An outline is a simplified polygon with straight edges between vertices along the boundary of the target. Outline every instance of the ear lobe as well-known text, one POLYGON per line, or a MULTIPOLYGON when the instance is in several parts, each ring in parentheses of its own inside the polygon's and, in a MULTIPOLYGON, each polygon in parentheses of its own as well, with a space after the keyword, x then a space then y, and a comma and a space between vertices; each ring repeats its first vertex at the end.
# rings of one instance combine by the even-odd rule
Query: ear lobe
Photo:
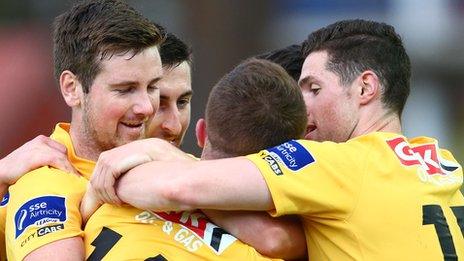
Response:
POLYGON ((360 100, 360 104, 363 105, 370 103, 374 98, 378 96, 380 91, 380 82, 378 77, 373 71, 367 70, 369 71, 364 71, 359 78, 360 82, 361 89, 359 95, 360 100))
POLYGON ((83 92, 82 87, 75 74, 68 70, 66 70, 61 73, 59 81, 60 83, 60 89, 63 97, 68 106, 73 107, 79 106, 81 102, 81 98, 83 97, 83 92))
POLYGON ((204 148, 207 137, 206 124, 205 120, 202 118, 201 118, 197 121, 196 128, 196 132, 197 144, 200 148, 204 148))

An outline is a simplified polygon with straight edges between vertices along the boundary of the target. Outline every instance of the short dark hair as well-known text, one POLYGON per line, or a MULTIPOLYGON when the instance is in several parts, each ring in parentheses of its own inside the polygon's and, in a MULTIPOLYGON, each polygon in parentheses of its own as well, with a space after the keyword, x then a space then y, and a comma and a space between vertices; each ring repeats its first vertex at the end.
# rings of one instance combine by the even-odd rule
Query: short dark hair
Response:
POLYGON ((185 61, 192 67, 192 51, 190 47, 185 43, 173 34, 168 32, 166 35, 165 41, 161 44, 160 49, 160 54, 163 67, 172 68, 177 66, 185 61))
POLYGON ((342 83, 346 85, 350 83, 365 70, 371 70, 375 72, 379 78, 383 87, 382 94, 382 101, 386 108, 401 115, 408 96, 410 91, 410 85, 411 69, 410 60, 403 45, 401 38, 395 31, 393 26, 378 22, 357 19, 355 20, 345 20, 334 23, 326 27, 320 29, 310 34, 304 44, 303 49, 303 54, 306 58, 310 53, 318 51, 326 51, 329 56, 329 60, 326 65, 326 68, 337 74, 340 78, 342 83))
POLYGON ((181 40, 175 35, 166 31, 165 27, 159 24, 154 22, 154 25, 158 28, 165 39, 163 43, 161 44, 160 49, 160 55, 163 67, 170 68, 176 67, 180 64, 185 61, 191 66, 193 61, 192 55, 192 51, 191 47, 181 40))
POLYGON ((215 85, 210 93, 206 109, 206 123, 208 134, 208 139, 213 150, 222 152, 228 156, 246 155, 270 147, 280 144, 291 139, 301 138, 307 127, 306 107, 300 90, 297 84, 285 71, 281 66, 269 61, 252 58, 241 63, 225 76, 215 85))
POLYGON ((55 78, 59 81, 60 74, 65 70, 71 70, 82 84, 84 93, 88 93, 93 81, 100 70, 100 61, 115 54, 132 51, 135 55, 146 48, 160 44, 163 38, 156 26, 123 1, 115 0, 89 0, 80 2, 67 11, 56 18, 54 22, 54 54, 55 78))
POLYGON ((295 44, 286 47, 265 53, 255 56, 255 58, 268 60, 278 64, 283 67, 292 78, 296 81, 298 81, 300 77, 302 66, 304 62, 304 58, 302 52, 302 45, 295 44))

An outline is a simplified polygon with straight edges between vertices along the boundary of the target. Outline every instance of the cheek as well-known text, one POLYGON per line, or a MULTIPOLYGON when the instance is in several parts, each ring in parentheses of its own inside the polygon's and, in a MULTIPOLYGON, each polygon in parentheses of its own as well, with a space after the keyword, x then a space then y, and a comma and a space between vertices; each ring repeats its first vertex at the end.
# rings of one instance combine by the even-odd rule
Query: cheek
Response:
POLYGON ((185 117, 181 117, 180 120, 182 128, 182 133, 185 133, 189 126, 190 120, 190 115, 185 115, 185 117))
POLYGON ((150 123, 149 122, 149 127, 148 136, 150 136, 150 137, 156 134, 161 128, 161 124, 164 120, 164 115, 165 115, 162 111, 158 111, 155 115, 150 123))

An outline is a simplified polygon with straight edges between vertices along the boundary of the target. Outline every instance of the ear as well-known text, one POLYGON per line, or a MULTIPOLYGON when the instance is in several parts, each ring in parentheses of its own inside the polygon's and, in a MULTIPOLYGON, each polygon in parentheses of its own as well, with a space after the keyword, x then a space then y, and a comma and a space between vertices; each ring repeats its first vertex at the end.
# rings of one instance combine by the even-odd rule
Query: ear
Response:
POLYGON ((60 85, 60 89, 63 97, 68 106, 73 107, 80 105, 83 94, 82 86, 81 85, 77 78, 77 76, 70 71, 66 70, 61 73, 59 81, 60 85))
POLYGON ((373 71, 369 70, 367 70, 362 73, 359 77, 359 86, 360 86, 358 94, 360 99, 360 104, 363 105, 370 103, 373 99, 379 95, 381 90, 380 87, 380 82, 378 76, 373 71))
POLYGON ((204 119, 202 118, 201 118, 197 121, 196 128, 196 132, 197 144, 200 148, 204 148, 205 143, 207 138, 206 123, 204 119))

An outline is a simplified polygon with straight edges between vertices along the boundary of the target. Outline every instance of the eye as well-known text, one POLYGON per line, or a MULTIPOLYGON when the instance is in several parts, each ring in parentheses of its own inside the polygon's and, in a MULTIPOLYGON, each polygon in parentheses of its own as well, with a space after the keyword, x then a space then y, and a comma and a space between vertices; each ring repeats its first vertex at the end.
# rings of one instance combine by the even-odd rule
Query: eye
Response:
POLYGON ((130 93, 134 91, 134 88, 132 87, 123 87, 125 88, 121 88, 115 89, 113 90, 119 94, 125 94, 130 93))
POLYGON ((312 82, 309 86, 310 91, 315 94, 318 94, 321 88, 318 84, 313 83, 312 82))
POLYGON ((157 86, 148 86, 147 89, 148 92, 151 93, 152 93, 159 89, 157 86))
POLYGON ((178 108, 181 109, 185 108, 190 102, 190 98, 183 98, 179 100, 178 99, 177 104, 178 108))

